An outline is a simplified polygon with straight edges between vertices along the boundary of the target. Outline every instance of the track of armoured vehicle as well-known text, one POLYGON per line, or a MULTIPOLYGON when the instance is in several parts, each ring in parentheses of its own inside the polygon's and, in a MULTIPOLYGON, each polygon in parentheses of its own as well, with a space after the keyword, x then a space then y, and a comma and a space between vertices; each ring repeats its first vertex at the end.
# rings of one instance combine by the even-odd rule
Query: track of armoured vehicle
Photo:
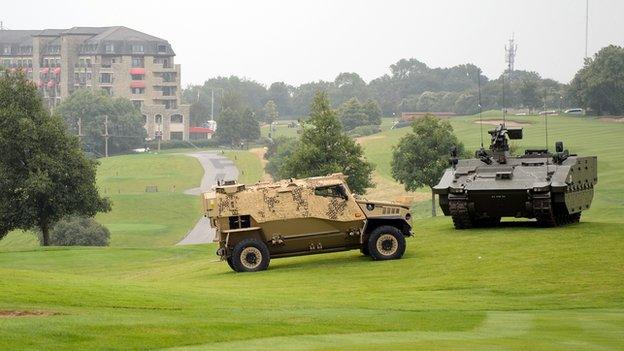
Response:
POLYGON ((452 217, 455 228, 461 229, 499 225, 502 217, 535 218, 540 226, 550 227, 579 222, 583 210, 589 209, 597 180, 597 156, 579 156, 564 150, 562 142, 556 142, 556 153, 551 153, 546 149, 529 149, 521 156, 510 156, 508 139, 522 139, 522 128, 507 128, 502 124, 489 132, 492 141, 489 150, 482 148, 475 153, 475 158, 458 160, 456 150, 451 151, 451 168, 447 169, 433 191, 439 195, 439 203, 445 215, 452 217))

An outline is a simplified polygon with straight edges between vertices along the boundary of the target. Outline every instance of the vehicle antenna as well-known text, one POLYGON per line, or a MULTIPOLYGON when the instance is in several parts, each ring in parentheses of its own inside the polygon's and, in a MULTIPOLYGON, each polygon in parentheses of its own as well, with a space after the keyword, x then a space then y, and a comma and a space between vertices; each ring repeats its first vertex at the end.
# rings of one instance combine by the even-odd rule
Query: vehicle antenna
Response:
POLYGON ((503 73, 502 78, 502 106, 503 112, 502 110, 503 118, 503 126, 505 129, 506 125, 506 111, 505 92, 505 77, 506 73, 503 73))
POLYGON ((543 103, 543 107, 545 124, 545 145, 547 151, 548 149, 548 114, 549 114, 547 110, 546 112, 546 104, 547 88, 544 89, 543 103))
POLYGON ((480 131, 481 147, 482 149, 484 145, 483 136, 483 125, 482 114, 481 93, 481 87, 480 74, 481 70, 477 68, 478 88, 478 105, 479 117, 480 131))

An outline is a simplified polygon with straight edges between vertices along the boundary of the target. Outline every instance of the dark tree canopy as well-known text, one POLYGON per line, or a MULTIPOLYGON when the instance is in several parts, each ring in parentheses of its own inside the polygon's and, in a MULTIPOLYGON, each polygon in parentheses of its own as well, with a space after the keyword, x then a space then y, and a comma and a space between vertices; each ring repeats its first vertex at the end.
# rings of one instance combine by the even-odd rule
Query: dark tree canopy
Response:
POLYGON ((49 245, 49 231, 52 225, 62 218, 73 215, 93 216, 98 212, 110 210, 110 204, 108 200, 99 196, 96 186, 96 162, 87 158, 83 152, 77 136, 69 134, 63 121, 59 115, 50 115, 43 105, 35 86, 26 80, 22 73, 12 74, 7 72, 0 79, 0 156, 0 239, 10 231, 16 229, 28 230, 39 227, 43 235, 43 245, 49 245))
POLYGON ((217 120, 217 130, 216 135, 220 142, 226 144, 237 145, 242 142, 254 140, 260 138, 260 125, 253 111, 245 106, 241 98, 237 93, 228 91, 224 95, 222 107, 224 108, 217 120))
POLYGON ((413 131, 402 137, 393 152, 392 167, 392 175, 396 180, 405 185, 405 190, 414 191, 424 186, 432 187, 437 183, 443 172, 448 166, 448 161, 451 147, 457 146, 459 154, 464 152, 463 144, 458 141, 450 124, 430 115, 426 115, 413 123, 412 127, 413 131))
POLYGON ((187 103, 197 104, 197 95, 205 111, 209 109, 211 89, 215 91, 215 114, 225 110, 221 108, 221 97, 223 92, 228 90, 237 92, 245 104, 260 116, 266 103, 271 100, 277 104, 280 118, 287 119, 298 119, 309 115, 312 102, 316 91, 326 91, 334 109, 355 97, 365 106, 370 98, 377 102, 382 115, 387 116, 407 111, 412 112, 454 112, 460 114, 472 114, 477 112, 478 81, 482 82, 482 109, 501 109, 504 101, 507 108, 540 108, 545 104, 547 108, 557 108, 570 105, 573 101, 567 98, 566 86, 555 81, 541 78, 537 73, 517 70, 491 80, 482 74, 480 68, 472 64, 462 64, 445 68, 434 68, 414 58, 400 60, 390 66, 389 73, 367 82, 355 72, 340 72, 333 81, 317 81, 305 83, 298 86, 291 86, 281 82, 272 83, 267 87, 254 81, 235 77, 221 77, 210 79, 201 86, 192 86, 184 90, 183 95, 187 103), (506 99, 502 98, 503 79, 505 81, 506 99))
MULTIPOLYGON (((447 167, 451 148, 456 147, 459 154, 464 154, 464 146, 457 139, 450 124, 431 115, 427 115, 415 121, 412 126, 413 131, 402 137, 394 149, 391 164, 393 177, 404 186, 407 191, 414 191, 424 186, 433 187, 438 181, 447 167)), ((432 215, 435 216, 435 196, 432 191, 432 215)))
POLYGON ((64 119, 71 132, 78 135, 78 121, 81 120, 82 127, 83 143, 85 150, 97 154, 103 155, 105 142, 102 136, 105 131, 105 120, 108 115, 109 150, 111 154, 122 152, 143 146, 147 135, 143 126, 145 121, 139 110, 127 99, 119 97, 111 97, 103 92, 80 88, 63 101, 56 110, 64 119))
POLYGON ((586 59, 584 66, 575 76, 571 84, 571 93, 577 103, 584 107, 589 108, 599 114, 609 114, 618 115, 624 113, 624 48, 615 45, 611 45, 602 49, 591 58, 586 59))
POLYGON ((341 172, 348 176, 347 183, 353 192, 363 194, 367 188, 372 187, 371 176, 374 166, 363 159, 363 149, 352 139, 343 133, 341 125, 331 107, 326 93, 318 92, 313 101, 309 120, 305 124, 299 144, 290 157, 285 160, 280 171, 282 176, 299 178, 326 175, 341 172))

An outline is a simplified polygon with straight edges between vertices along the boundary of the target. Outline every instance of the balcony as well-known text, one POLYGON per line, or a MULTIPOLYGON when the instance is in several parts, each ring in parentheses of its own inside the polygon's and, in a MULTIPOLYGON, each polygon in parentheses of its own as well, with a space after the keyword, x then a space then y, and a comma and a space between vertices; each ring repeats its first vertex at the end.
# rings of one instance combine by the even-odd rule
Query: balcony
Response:
POLYGON ((156 72, 178 72, 180 68, 179 64, 174 65, 170 64, 165 65, 160 63, 153 63, 153 71, 156 72))
POLYGON ((153 86, 176 86, 176 88, 179 84, 176 80, 170 81, 166 81, 162 78, 158 77, 153 79, 153 86))

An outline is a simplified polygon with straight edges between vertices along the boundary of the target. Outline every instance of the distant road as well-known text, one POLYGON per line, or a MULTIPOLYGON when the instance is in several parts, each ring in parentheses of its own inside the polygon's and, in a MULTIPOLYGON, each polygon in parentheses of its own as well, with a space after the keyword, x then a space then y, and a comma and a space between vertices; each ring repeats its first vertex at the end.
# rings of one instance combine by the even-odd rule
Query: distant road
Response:
MULTIPOLYGON (((189 153, 187 155, 197 158, 204 169, 204 175, 202 179, 200 187, 186 190, 185 193, 192 195, 199 195, 204 192, 210 191, 213 186, 216 185, 217 180, 230 180, 238 178, 239 172, 232 161, 216 151, 207 151, 203 152, 189 153)), ((193 229, 176 245, 186 245, 208 243, 212 242, 214 235, 214 230, 210 225, 208 219, 202 216, 193 229)))

